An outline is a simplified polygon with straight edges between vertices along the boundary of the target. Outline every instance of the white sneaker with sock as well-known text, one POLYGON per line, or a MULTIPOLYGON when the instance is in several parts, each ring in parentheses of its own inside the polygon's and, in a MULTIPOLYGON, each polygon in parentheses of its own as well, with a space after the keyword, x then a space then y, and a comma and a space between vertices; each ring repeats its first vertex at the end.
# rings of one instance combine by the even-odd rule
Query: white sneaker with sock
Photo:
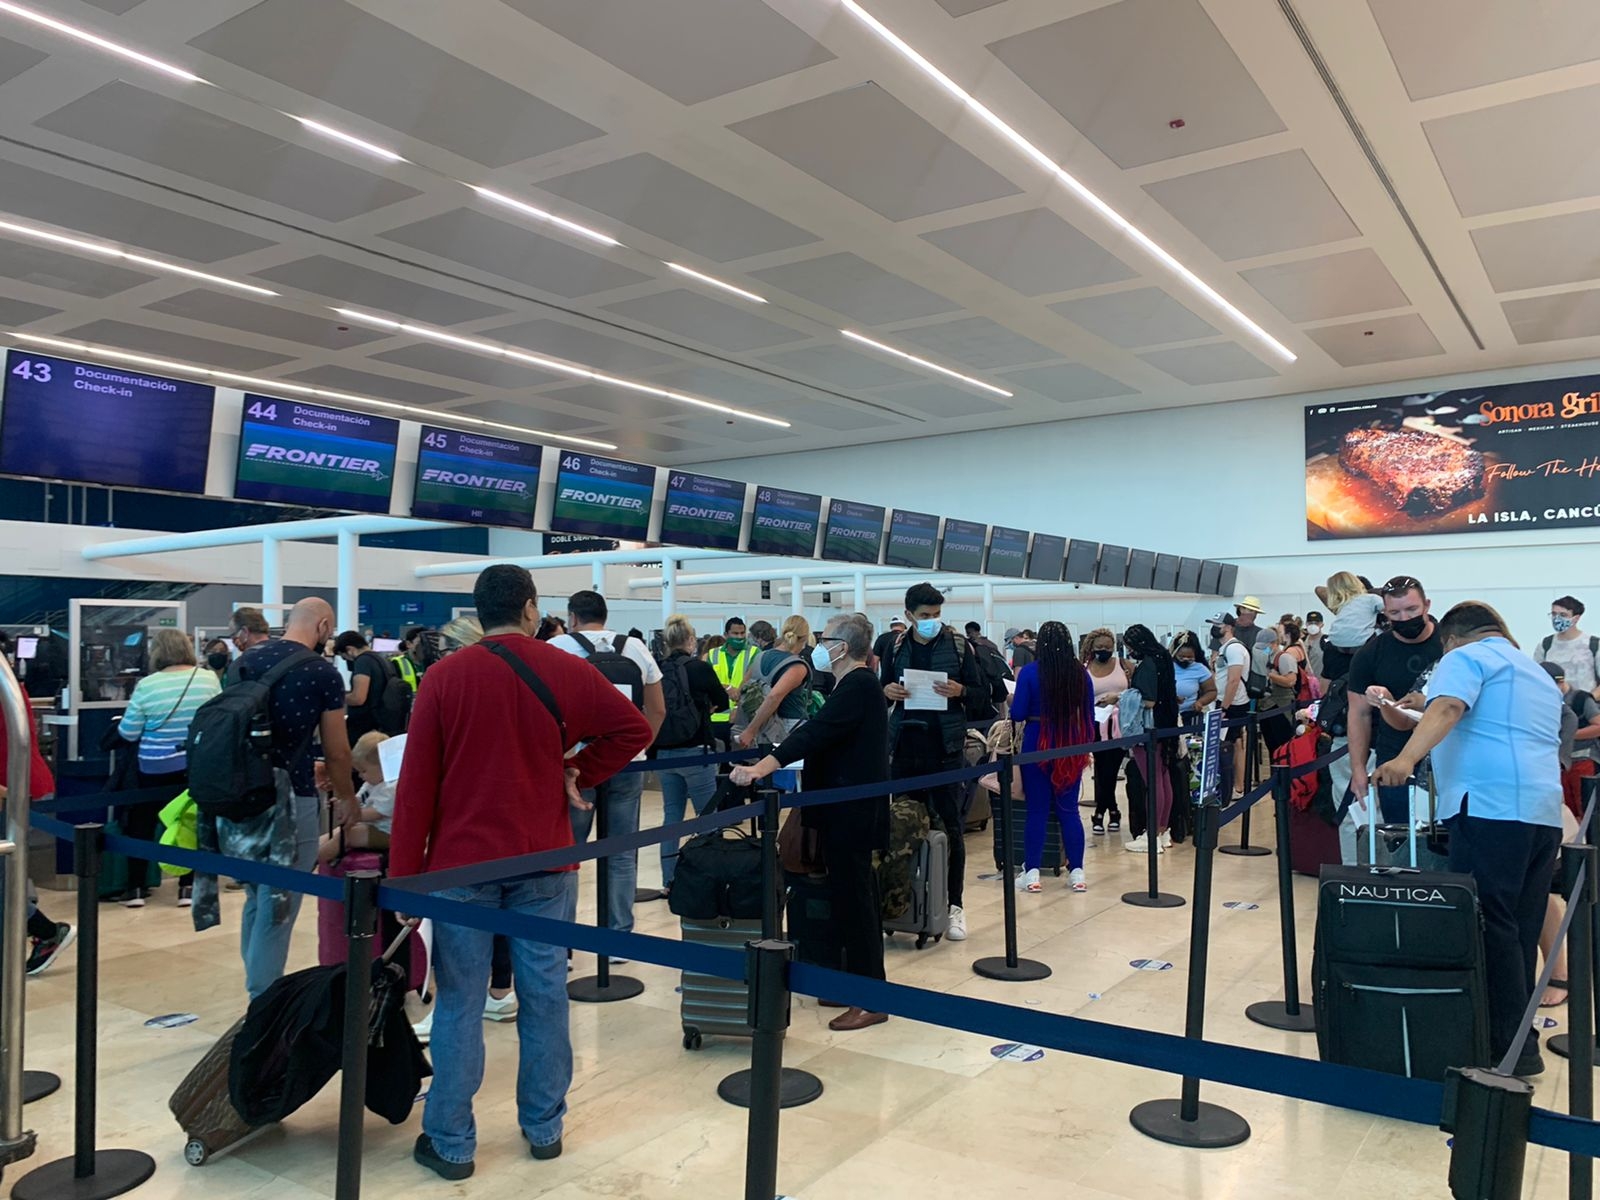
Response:
POLYGON ((952 905, 950 909, 949 920, 946 936, 950 941, 965 941, 968 936, 967 926, 963 907, 952 905))
POLYGON ((1077 892, 1083 892, 1087 890, 1085 878, 1085 873, 1083 868, 1079 868, 1070 870, 1069 877, 1069 886, 1072 891, 1077 892))
POLYGON ((491 994, 487 995, 483 1016, 486 1021, 499 1022, 515 1020, 518 1010, 518 1002, 515 994, 511 993, 502 998, 497 999, 491 994))
POLYGON ((434 1010, 431 1006, 428 1011, 420 1021, 413 1024, 413 1031, 421 1044, 428 1045, 430 1041, 434 1010))
POLYGON ((1015 891, 1039 891, 1040 870, 1036 868, 1022 872, 1014 881, 1015 891))

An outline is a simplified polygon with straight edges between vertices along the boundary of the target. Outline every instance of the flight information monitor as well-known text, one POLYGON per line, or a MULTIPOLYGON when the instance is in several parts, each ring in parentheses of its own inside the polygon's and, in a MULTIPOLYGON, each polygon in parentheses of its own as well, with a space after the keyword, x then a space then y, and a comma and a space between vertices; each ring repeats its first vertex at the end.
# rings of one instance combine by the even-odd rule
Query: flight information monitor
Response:
POLYGON ((1065 581, 1073 583, 1094 583, 1100 549, 1099 543, 1073 538, 1069 543, 1066 559, 1065 572, 1065 581))
POLYGON ((629 541, 647 541, 656 474, 654 466, 563 450, 560 457, 555 500, 551 521, 552 530, 629 541))
POLYGON ((1156 562, 1153 583, 1154 589, 1162 591, 1172 591, 1176 589, 1180 563, 1180 559, 1177 555, 1158 554, 1156 562))
POLYGON ((874 564, 878 563, 881 552, 886 511, 884 507, 836 499, 830 501, 821 557, 825 560, 874 564))
POLYGON ((758 485, 748 553, 757 554, 811 557, 815 554, 820 523, 821 496, 758 485))
POLYGON ((1125 587, 1148 589, 1152 587, 1156 561, 1155 552, 1135 549, 1130 552, 1125 587))
POLYGON ((1202 564, 1200 573, 1198 590, 1204 594, 1218 594, 1221 568, 1221 564, 1207 559, 1202 564))
POLYGON ((1218 584, 1218 595, 1233 596, 1237 582, 1238 568, 1237 564, 1222 564, 1218 584))
POLYGON ((1024 577, 1030 533, 1024 530, 998 526, 993 526, 985 573, 1003 577, 1020 578, 1024 577))
POLYGON ((236 498, 316 507, 383 513, 389 511, 399 423, 396 419, 246 393, 234 494, 236 498))
POLYGON ((892 511, 884 561, 886 565, 925 570, 933 570, 938 544, 939 516, 896 509, 892 511))
POLYGON ((1126 577, 1129 553, 1128 548, 1102 544, 1095 583, 1100 585, 1123 586, 1126 577))
POLYGON ((983 524, 947 518, 944 524, 939 565, 941 571, 977 574, 982 573, 989 526, 983 524))
POLYGON ((747 485, 738 481, 675 471, 670 473, 661 530, 661 541, 665 544, 727 550, 738 550, 742 526, 747 485))
POLYGON ((1051 582, 1061 582, 1067 546, 1067 538, 1035 533, 1026 571, 1026 578, 1051 582))
POLYGON ((204 492, 212 428, 214 388, 130 370, 11 350, 7 358, 0 414, 0 473, 101 485, 199 494, 204 492))
POLYGON ((422 425, 412 508, 413 517, 476 523, 529 529, 533 528, 542 453, 542 446, 495 436, 422 425))
POLYGON ((1194 593, 1199 591, 1199 579, 1202 565, 1202 561, 1186 557, 1181 557, 1180 562, 1177 583, 1177 590, 1181 592, 1194 593))

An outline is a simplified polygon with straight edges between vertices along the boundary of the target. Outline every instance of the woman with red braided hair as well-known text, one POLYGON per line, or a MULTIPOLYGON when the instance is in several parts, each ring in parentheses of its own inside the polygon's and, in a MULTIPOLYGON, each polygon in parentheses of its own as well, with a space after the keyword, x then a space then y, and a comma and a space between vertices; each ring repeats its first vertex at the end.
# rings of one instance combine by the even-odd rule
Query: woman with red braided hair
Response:
MULTIPOLYGON (((1071 634, 1063 623, 1051 621, 1039 627, 1035 660, 1020 670, 1011 709, 1012 720, 1024 722, 1022 754, 1087 744, 1095 740, 1093 681, 1075 653, 1071 634)), ((1019 891, 1040 892, 1040 866, 1052 807, 1060 826, 1071 888, 1076 892, 1086 891, 1083 864, 1085 837, 1079 810, 1079 791, 1088 756, 1085 752, 1021 766, 1027 814, 1024 848, 1024 871, 1018 880, 1019 891)))

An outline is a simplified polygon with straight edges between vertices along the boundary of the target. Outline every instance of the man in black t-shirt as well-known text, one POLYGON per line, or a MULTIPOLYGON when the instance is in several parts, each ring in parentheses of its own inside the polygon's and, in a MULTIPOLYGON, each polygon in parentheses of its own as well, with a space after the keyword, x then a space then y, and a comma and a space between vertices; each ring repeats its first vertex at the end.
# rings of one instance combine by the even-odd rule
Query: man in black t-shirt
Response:
POLYGON ((352 745, 364 734, 380 729, 379 706, 387 678, 387 669, 382 658, 372 651, 361 633, 351 630, 339 634, 334 644, 334 653, 348 664, 351 676, 346 708, 348 736, 352 745))
MULTIPOLYGON (((1375 751, 1375 765, 1381 765, 1400 754, 1416 724, 1380 703, 1380 699, 1397 699, 1417 690, 1417 682, 1442 658, 1443 650, 1422 583, 1405 574, 1391 579, 1379 589, 1389 629, 1370 641, 1355 654, 1347 679, 1349 707, 1348 728, 1351 769, 1351 790, 1357 800, 1364 800, 1369 784, 1368 753, 1375 751)), ((1379 803, 1384 823, 1405 823, 1411 818, 1408 787, 1379 787, 1379 803)))

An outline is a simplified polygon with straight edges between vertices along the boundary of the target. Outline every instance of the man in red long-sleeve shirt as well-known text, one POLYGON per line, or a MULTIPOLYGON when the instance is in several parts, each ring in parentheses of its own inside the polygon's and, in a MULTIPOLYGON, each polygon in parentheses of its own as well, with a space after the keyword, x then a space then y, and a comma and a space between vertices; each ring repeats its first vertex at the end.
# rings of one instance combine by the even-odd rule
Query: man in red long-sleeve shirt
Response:
MULTIPOLYGON (((397 790, 390 855, 391 874, 405 876, 572 846, 568 805, 583 802, 578 791, 609 779, 652 741, 650 726, 628 698, 587 662, 531 638, 541 619, 533 579, 525 568, 502 564, 484 570, 473 591, 485 639, 431 667, 418 690, 397 790), (544 699, 503 654, 526 667, 549 694, 544 699)), ((431 1042, 435 1073, 413 1157, 450 1181, 470 1177, 477 1143, 471 1102, 483 1079, 482 1013, 490 976, 493 934, 440 923, 434 937, 435 1004, 431 1042)), ((572 1071, 564 947, 512 940, 520 1055, 517 1091, 519 1123, 536 1160, 558 1157, 572 1071)), ((485 883, 440 891, 439 898, 559 920, 575 920, 578 871, 570 867, 506 883, 485 883)))

